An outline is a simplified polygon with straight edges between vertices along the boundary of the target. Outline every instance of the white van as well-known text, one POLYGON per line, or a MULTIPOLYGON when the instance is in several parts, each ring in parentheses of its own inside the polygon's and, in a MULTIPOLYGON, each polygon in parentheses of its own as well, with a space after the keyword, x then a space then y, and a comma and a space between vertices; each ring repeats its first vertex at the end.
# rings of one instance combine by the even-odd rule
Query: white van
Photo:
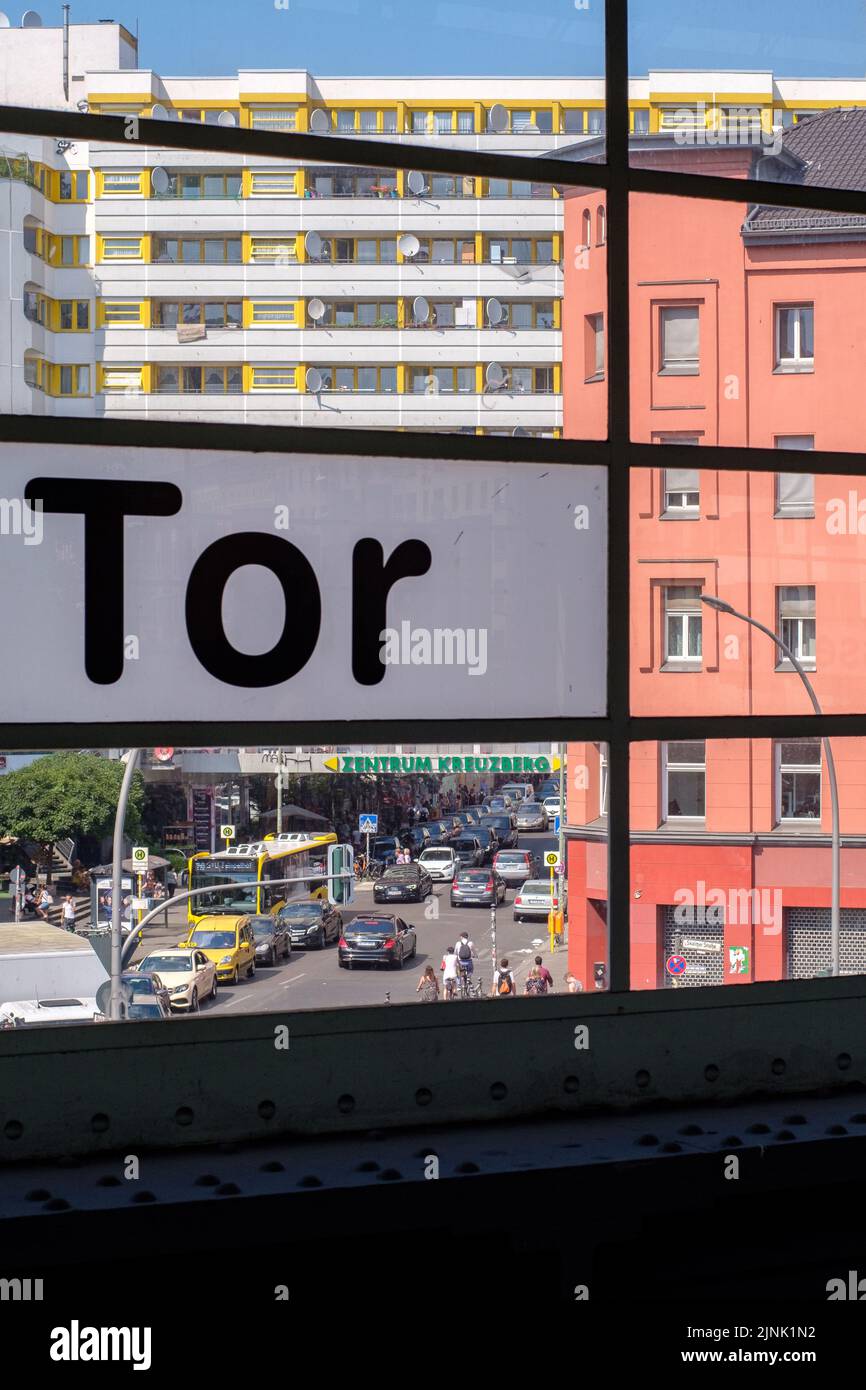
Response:
POLYGON ((39 1000, 10 1001, 0 1005, 0 1027, 26 1027, 78 1023, 90 1023, 102 1018, 96 998, 63 998, 39 1000))
POLYGON ((511 797, 512 802, 516 804, 525 799, 533 799, 534 795, 534 789, 532 784, 524 783, 511 783, 504 786, 492 793, 493 796, 500 795, 507 795, 511 797))

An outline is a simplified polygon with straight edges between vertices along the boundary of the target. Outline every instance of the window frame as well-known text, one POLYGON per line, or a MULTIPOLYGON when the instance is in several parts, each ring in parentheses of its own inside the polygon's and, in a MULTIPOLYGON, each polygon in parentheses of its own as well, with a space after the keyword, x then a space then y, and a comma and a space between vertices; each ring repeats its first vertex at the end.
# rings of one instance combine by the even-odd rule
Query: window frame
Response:
POLYGON ((824 750, 820 739, 815 740, 819 754, 817 764, 797 763, 793 762, 783 763, 782 754, 783 745, 798 742, 805 743, 810 740, 805 739, 774 739, 773 746, 774 785, 774 818, 777 826, 794 825, 803 825, 820 826, 822 821, 823 803, 824 750), (783 777, 787 775, 796 778, 817 776, 818 796, 818 816, 783 816, 783 777))
POLYGON ((774 374, 785 375, 812 374, 815 370, 814 345, 814 301, 783 301, 773 303, 774 343, 774 374), (795 352, 793 357, 782 358, 782 313, 797 313, 795 321, 795 352), (800 351, 802 336, 802 323, 801 316, 804 311, 809 311, 811 319, 812 355, 803 355, 800 351))
POLYGON ((693 823, 706 821, 707 781, 706 740, 672 739, 660 742, 661 782, 661 815, 662 823, 681 822, 693 823), (670 809, 670 772, 672 767, 686 773, 694 773, 703 775, 703 814, 695 815, 687 815, 672 813, 670 809), (677 743, 703 743, 703 761, 684 762, 671 763, 669 751, 671 745, 677 743))

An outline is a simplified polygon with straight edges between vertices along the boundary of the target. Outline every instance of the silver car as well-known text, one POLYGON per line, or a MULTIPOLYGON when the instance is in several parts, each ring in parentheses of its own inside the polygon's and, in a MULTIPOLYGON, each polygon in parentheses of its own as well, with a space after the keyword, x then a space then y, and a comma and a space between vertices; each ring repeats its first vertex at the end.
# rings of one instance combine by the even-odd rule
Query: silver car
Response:
POLYGON ((549 823, 547 811, 542 803, 534 801, 528 801, 524 800, 518 805, 516 813, 516 821, 518 830, 529 831, 547 831, 549 823))

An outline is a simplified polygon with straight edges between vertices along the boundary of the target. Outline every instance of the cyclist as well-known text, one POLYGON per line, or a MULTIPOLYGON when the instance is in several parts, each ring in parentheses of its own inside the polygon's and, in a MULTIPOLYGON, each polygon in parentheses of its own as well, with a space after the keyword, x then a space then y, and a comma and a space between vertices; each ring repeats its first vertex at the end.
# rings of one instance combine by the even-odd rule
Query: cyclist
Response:
POLYGON ((453 1000, 458 976, 458 958, 456 952, 452 946, 448 946, 445 951, 440 968, 443 974, 444 998, 446 1002, 453 1000))

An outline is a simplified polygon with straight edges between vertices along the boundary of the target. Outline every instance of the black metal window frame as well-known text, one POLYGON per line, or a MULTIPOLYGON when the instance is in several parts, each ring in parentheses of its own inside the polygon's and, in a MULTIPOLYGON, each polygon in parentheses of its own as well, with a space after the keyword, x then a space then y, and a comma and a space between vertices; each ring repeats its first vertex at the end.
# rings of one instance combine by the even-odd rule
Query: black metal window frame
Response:
MULTIPOLYGON (((744 190, 743 180, 630 167, 629 148, 627 0, 606 0, 606 163, 580 162, 372 139, 273 132, 139 118, 87 115, 32 108, 0 106, 0 131, 105 144, 262 156, 280 161, 313 160, 327 164, 488 176, 606 192, 608 438, 603 441, 439 435, 387 431, 97 420, 0 415, 0 441, 349 455, 511 461, 550 465, 593 464, 606 467, 608 479, 608 601, 607 716, 587 718, 271 722, 32 724, 0 724, 0 746, 150 745, 156 738, 179 745, 205 738, 208 743, 386 742, 459 740, 601 742, 608 744, 608 792, 609 988, 614 992, 629 991, 630 849, 629 753, 632 742, 713 738, 787 738, 866 734, 866 715, 632 717, 629 682, 629 562, 630 475, 633 468, 693 467, 694 449, 686 445, 631 442, 630 429, 629 205, 632 194, 672 196, 866 214, 866 195, 854 191, 751 180, 744 190)), ((736 471, 866 475, 866 454, 707 446, 706 468, 736 471)))

